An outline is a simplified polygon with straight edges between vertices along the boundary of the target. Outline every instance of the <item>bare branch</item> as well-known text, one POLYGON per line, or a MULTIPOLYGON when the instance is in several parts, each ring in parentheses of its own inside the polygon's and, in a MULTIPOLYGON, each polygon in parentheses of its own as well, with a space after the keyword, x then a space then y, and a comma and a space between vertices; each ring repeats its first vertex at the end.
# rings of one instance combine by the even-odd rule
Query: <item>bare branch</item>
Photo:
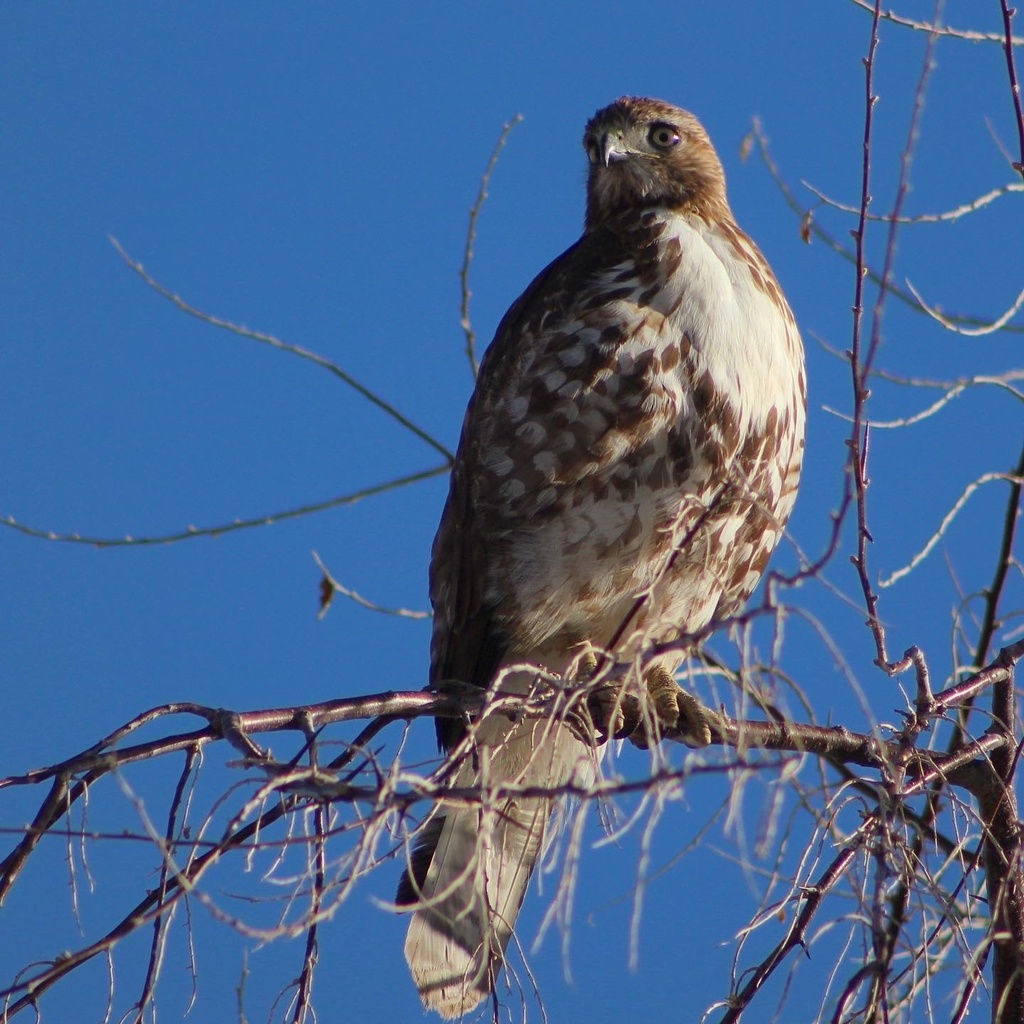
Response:
POLYGON ((997 1024, 1013 1024, 1024 1019, 1024 975, 1021 958, 1024 947, 1024 879, 1021 856, 1021 830, 1014 784, 1014 777, 1021 753, 1021 744, 1016 741, 1017 723, 1013 669, 1017 659, 1003 651, 1000 659, 1008 670, 1006 678, 999 681, 993 689, 993 708, 994 728, 1007 742, 992 753, 990 780, 973 791, 979 799, 984 826, 983 843, 989 904, 992 909, 991 932, 993 948, 993 1021, 997 1024))
POLYGON ((474 378, 479 368, 479 364, 476 352, 476 333, 472 326, 470 314, 470 301, 472 294, 470 287, 470 272, 474 254, 474 247, 477 234, 477 222, 484 203, 488 197, 487 190, 499 157, 511 132, 522 120, 522 115, 518 114, 504 125, 482 176, 476 200, 470 211, 462 266, 459 273, 461 295, 460 310, 460 324, 466 337, 466 354, 474 378))
MULTIPOLYGON (((892 11, 880 12, 880 17, 895 24, 934 35, 941 35, 948 36, 971 42, 997 42, 1003 44, 1005 40, 1005 36, 995 33, 989 33, 963 29, 957 29, 947 25, 917 21, 898 15, 892 11)), ((866 0, 850 0, 857 6, 869 12, 874 12, 876 6, 866 0)), ((1024 45, 1024 39, 1017 37, 1012 37, 1012 44, 1016 46, 1024 45)))
POLYGON ((265 333, 256 331, 200 310, 189 303, 153 278, 142 265, 128 254, 117 239, 111 236, 110 241, 127 266, 135 272, 149 287, 176 306, 181 311, 205 323, 241 337, 256 341, 308 361, 328 371, 385 413, 412 434, 439 452, 450 464, 453 459, 452 452, 426 431, 416 425, 392 405, 357 380, 332 361, 318 354, 265 333))
POLYGON ((878 585, 883 588, 890 587, 908 575, 925 560, 946 533, 972 495, 985 484, 995 481, 1007 481, 1019 490, 1022 481, 1021 477, 1005 473, 986 473, 967 485, 964 490, 943 518, 938 527, 921 550, 913 557, 907 565, 879 580, 878 585))
POLYGON ((368 498, 448 473, 451 467, 447 463, 321 502, 290 508, 284 511, 207 527, 190 526, 171 534, 136 537, 129 535, 121 537, 98 537, 76 533, 64 534, 19 522, 11 516, 0 518, 0 525, 29 536, 54 542, 80 544, 101 548, 124 547, 137 547, 170 544, 202 537, 215 537, 235 531, 270 525, 334 508, 347 506, 368 498))
POLYGON ((335 579, 323 563, 318 554, 314 550, 313 555, 314 560, 322 574, 322 580, 321 587, 322 591, 321 608, 317 618, 322 619, 325 615, 330 605, 334 593, 339 593, 366 609, 392 616, 417 620, 430 619, 431 612, 410 610, 403 608, 390 608, 381 606, 368 600, 353 590, 346 587, 335 579))
MULTIPOLYGON (((885 421, 872 419, 868 423, 872 430, 905 428, 923 422, 943 409, 969 389, 982 386, 993 386, 1004 390, 1019 401, 1024 402, 1024 392, 1012 386, 1011 381, 1024 379, 1024 371, 1011 371, 998 376, 981 375, 951 383, 900 379, 891 374, 876 370, 873 376, 896 383, 919 387, 936 386, 947 388, 946 393, 918 413, 897 419, 885 421)), ((827 405, 822 405, 823 410, 847 422, 852 422, 852 417, 827 405)))
POLYGON ((1020 519, 1022 498, 1024 494, 1024 445, 1013 474, 1016 479, 1011 486, 1006 505, 999 550, 993 579, 985 593, 985 609, 973 664, 978 668, 986 662, 999 621, 999 606, 1004 593, 1013 559, 1014 542, 1020 519))
POLYGON ((1022 106, 1020 85, 1017 78, 1013 48, 1017 41, 1012 34, 1012 20, 1016 13, 1016 9, 1011 8, 1006 0, 1000 0, 1000 5, 1004 28, 1003 47, 1005 56, 1018 137, 1018 160, 1013 163, 1014 168, 1024 177, 1024 112, 1022 106))
MULTIPOLYGON (((906 225, 952 222, 983 208, 999 198, 1008 194, 1024 192, 1024 183, 1010 183, 1004 186, 993 189, 981 196, 951 210, 936 214, 929 213, 900 217, 896 222, 906 225)), ((825 204, 837 210, 852 214, 860 214, 858 207, 844 204, 831 198, 807 181, 801 183, 825 204)), ((893 214, 868 214, 866 220, 883 223, 891 223, 894 219, 893 214)))
POLYGON ((813 885, 807 886, 801 895, 802 906, 785 937, 752 972, 750 979, 741 991, 729 997, 729 1010, 721 1017, 719 1024, 736 1024, 751 1001, 789 953, 795 949, 804 947, 807 929, 811 921, 818 912, 822 903, 849 868, 856 854, 856 848, 850 845, 840 853, 813 885))
POLYGON ((1000 317, 988 324, 974 328, 969 328, 958 324, 942 314, 935 308, 928 305, 908 279, 907 284, 908 289, 917 300, 922 310, 949 330, 968 337, 978 337, 994 333, 1004 328, 1024 304, 1024 289, 1020 292, 1014 302, 1000 317))
MULTIPOLYGON (((762 160, 787 204, 799 218, 802 237, 808 242, 812 236, 819 239, 844 260, 857 266, 857 253, 849 249, 818 224, 812 209, 805 207, 797 198, 773 158, 760 120, 755 117, 749 138, 757 142, 758 150, 762 160)), ((887 288, 889 294, 911 308, 923 312, 917 300, 908 292, 900 288, 890 281, 887 288)), ((951 323, 973 326, 985 326, 988 321, 972 315, 948 316, 951 323)), ((882 275, 863 260, 858 271, 875 284, 881 284, 882 275)), ((1003 328, 1005 332, 1024 333, 1024 326, 1008 324, 1003 328)), ((865 220, 892 221, 892 214, 877 217, 866 215, 865 220)))
POLYGON ((900 170, 895 201, 890 219, 883 267, 872 316, 871 335, 867 346, 863 345, 861 332, 863 284, 865 273, 864 247, 868 207, 870 203, 870 158, 873 107, 877 99, 873 92, 873 74, 880 15, 880 0, 876 0, 870 45, 865 63, 865 118, 861 210, 856 234, 857 270, 855 289, 853 340, 849 357, 852 373, 853 399, 853 424, 848 444, 850 449, 849 463, 856 499, 858 532, 857 553, 851 559, 857 571, 868 615, 868 623, 877 649, 876 664, 891 675, 897 670, 888 657, 884 627, 878 613, 878 597, 869 579, 868 548, 872 540, 867 513, 869 436, 865 408, 869 393, 867 381, 881 343, 881 322, 892 273, 901 210, 910 187, 910 169, 917 142, 927 85, 933 66, 933 51, 936 40, 935 33, 929 36, 915 95, 912 114, 906 142, 900 158, 900 170))

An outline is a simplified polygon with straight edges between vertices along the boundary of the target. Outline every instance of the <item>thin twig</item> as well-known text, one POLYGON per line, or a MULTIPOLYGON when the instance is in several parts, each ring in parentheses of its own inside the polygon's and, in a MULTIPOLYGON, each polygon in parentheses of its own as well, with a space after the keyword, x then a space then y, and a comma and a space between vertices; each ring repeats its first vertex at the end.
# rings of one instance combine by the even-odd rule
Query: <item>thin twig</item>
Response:
POLYGON ((1004 31, 1003 44, 1018 136, 1018 160, 1013 163, 1014 168, 1024 177, 1024 114, 1022 110, 1021 91, 1016 72, 1013 47, 1016 42, 1011 31, 1013 17, 1017 14, 1016 9, 1011 8, 1006 0, 1000 0, 1004 31))
MULTIPOLYGON (((895 24, 905 27, 935 35, 947 36, 971 42, 991 42, 1004 43, 1006 37, 1000 34, 953 28, 952 26, 912 20, 898 15, 891 10, 880 13, 882 18, 895 24)), ((857 6, 869 12, 873 12, 876 6, 867 0, 850 0, 857 6)), ((1020 37, 1012 37, 1012 43, 1017 46, 1024 45, 1024 40, 1020 37)))
POLYGON ((364 608, 380 613, 396 617, 422 620, 431 618, 431 613, 426 611, 418 611, 401 608, 385 607, 370 601, 351 589, 344 586, 330 573, 316 551, 312 552, 314 560, 323 575, 321 587, 323 594, 318 618, 322 619, 327 611, 334 593, 338 593, 364 608))
MULTIPOLYGON (((871 430, 902 429, 925 421, 940 411, 971 388, 983 386, 993 386, 1006 391, 1020 402, 1024 403, 1024 392, 1013 386, 1009 381, 1024 378, 1024 371, 1018 370, 997 376, 981 375, 951 383, 944 383, 898 378, 886 372, 875 370, 873 376, 893 383, 921 387, 931 387, 938 386, 947 388, 946 392, 923 410, 905 417, 886 421, 871 419, 869 423, 871 430)), ((821 409, 842 420, 852 423, 852 417, 824 403, 821 409)))
MULTIPOLYGON (((925 213, 912 216, 902 216, 898 218, 897 223, 908 225, 949 222, 955 221, 988 205, 996 199, 1008 194, 1024 192, 1024 183, 1010 183, 1004 186, 993 189, 976 199, 960 205, 952 210, 936 214, 925 213)), ((845 204, 833 199, 808 182, 803 180, 802 184, 826 205, 840 211, 852 214, 859 214, 859 208, 845 204)), ((894 219, 893 214, 868 214, 867 220, 886 224, 894 219)))
POLYGON ((299 357, 325 369, 338 378, 414 435, 443 455, 449 462, 453 461, 453 454, 438 440, 410 420, 393 406, 330 360, 318 354, 265 333, 252 330, 243 326, 198 309, 157 281, 145 270, 142 264, 131 257, 116 238, 111 235, 109 240, 128 267, 141 277, 153 290, 173 304, 184 313, 212 326, 299 357))
POLYGON ((841 851, 816 882, 803 888, 801 895, 802 906, 785 937, 754 969, 748 982, 741 991, 730 996, 728 1010, 720 1019, 719 1024, 737 1024, 751 1000, 792 950, 804 947, 807 928, 824 900, 850 867, 856 854, 856 848, 852 845, 841 851))
POLYGON ((995 320, 977 327, 972 328, 961 325, 940 313, 938 309, 927 304, 908 278, 907 287, 919 304, 921 309, 948 330, 966 337, 980 337, 995 333, 1003 329, 1021 308, 1024 303, 1024 289, 1020 292, 1014 302, 995 320))
POLYGON ((313 853, 314 873, 302 969, 296 983, 297 990, 291 1019, 294 1024, 303 1024, 311 1011, 311 997, 314 975, 319 956, 318 937, 318 927, 324 899, 326 878, 326 824, 327 810, 323 804, 318 804, 314 813, 315 840, 313 853))
MULTIPOLYGON (((181 809, 186 786, 192 775, 199 752, 197 747, 186 749, 186 755, 171 802, 164 836, 165 854, 161 866, 158 893, 158 907, 163 901, 168 891, 169 855, 174 848, 179 828, 178 815, 181 809)), ((166 930, 171 917, 169 913, 155 916, 153 922, 153 935, 150 946, 150 955, 142 992, 137 1004, 136 1023, 142 1024, 147 1007, 153 998, 166 942, 166 930)))
POLYGON ((1018 496, 1022 477, 1004 473, 986 473, 966 486, 964 490, 943 518, 938 527, 920 551, 914 555, 908 564, 879 580, 878 585, 882 588, 889 588, 908 575, 924 561, 943 537, 973 494, 985 484, 996 481, 1008 481, 1018 496))
MULTIPOLYGON (((796 197, 773 157, 760 119, 754 118, 751 132, 748 138, 756 141, 761 159, 787 204, 798 217, 803 237, 809 241, 812 236, 819 239, 844 260, 857 266, 857 254, 839 241, 821 226, 814 217, 813 210, 803 205, 796 197)), ((890 281, 888 287, 890 295, 914 310, 922 312, 920 305, 910 293, 890 281)), ((947 318, 954 323, 971 326, 984 326, 988 321, 979 317, 967 314, 947 318)), ((880 284, 882 275, 865 262, 861 262, 859 271, 875 284, 880 284)), ((1004 328, 1005 333, 1024 333, 1024 325, 1007 324, 1004 328)), ((866 220, 890 221, 891 215, 874 217, 869 215, 866 220)))
POLYGON ((11 516, 0 518, 0 525, 29 536, 54 542, 80 544, 102 548, 148 546, 170 544, 202 537, 216 537, 235 531, 270 525, 334 508, 348 506, 368 498, 445 474, 450 471, 450 465, 446 463, 435 467, 323 501, 292 508, 283 511, 206 527, 189 526, 173 533, 160 535, 109 537, 88 536, 77 533, 61 533, 25 524, 16 520, 11 516))
POLYGON ((476 341, 476 333, 472 326, 470 314, 470 301, 472 294, 470 287, 470 272, 474 254, 474 247, 477 235, 477 220, 488 195, 487 190, 499 157, 511 132, 522 120, 522 115, 518 114, 504 125, 481 178, 478 194, 469 214, 463 262, 460 271, 460 324, 466 337, 466 353, 473 376, 477 375, 479 364, 475 349, 476 341))
MULTIPOLYGON (((878 596, 869 578, 868 549, 873 539, 868 524, 867 502, 869 481, 867 472, 869 436, 865 410, 868 395, 867 380, 881 344, 882 316, 891 280, 901 210, 910 187, 910 169, 916 145, 928 82, 933 66, 933 52, 937 36, 930 33, 916 90, 907 140, 901 155, 897 189, 889 225, 881 278, 873 309, 871 336, 866 348, 862 346, 861 325, 864 267, 864 242, 867 212, 870 201, 870 164, 872 113, 876 98, 873 93, 873 74, 880 13, 880 0, 876 0, 869 55, 865 61, 866 79, 864 158, 862 177, 861 212, 856 234, 857 252, 857 273, 853 341, 850 359, 853 380, 854 402, 849 461, 856 497, 858 531, 857 552, 852 561, 856 568, 868 615, 868 624, 876 645, 876 663, 891 675, 897 670, 888 657, 884 627, 878 613, 878 596)), ((937 0, 933 22, 939 23, 944 0, 937 0)))

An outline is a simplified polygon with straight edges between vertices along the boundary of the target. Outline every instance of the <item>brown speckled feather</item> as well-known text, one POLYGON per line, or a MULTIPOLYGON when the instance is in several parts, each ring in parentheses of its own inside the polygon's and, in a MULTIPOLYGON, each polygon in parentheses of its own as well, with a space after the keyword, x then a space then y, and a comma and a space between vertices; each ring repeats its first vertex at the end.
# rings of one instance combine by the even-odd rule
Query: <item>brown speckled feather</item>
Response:
MULTIPOLYGON (((542 271, 504 316, 482 362, 476 390, 468 407, 449 493, 433 547, 431 565, 431 598, 436 614, 442 615, 443 628, 435 628, 431 661, 431 683, 452 679, 487 687, 508 650, 511 639, 500 599, 488 594, 485 584, 495 572, 488 547, 496 532, 501 534, 539 511, 528 500, 496 507, 500 498, 485 493, 489 442, 507 421, 507 395, 522 377, 536 368, 531 360, 524 361, 524 338, 549 338, 549 325, 571 321, 578 295, 593 277, 594 268, 615 265, 615 238, 609 233, 585 236, 542 271)), ((438 739, 445 750, 458 741, 464 730, 458 721, 437 719, 438 739)), ((547 401, 544 390, 530 389, 536 401, 547 401)))

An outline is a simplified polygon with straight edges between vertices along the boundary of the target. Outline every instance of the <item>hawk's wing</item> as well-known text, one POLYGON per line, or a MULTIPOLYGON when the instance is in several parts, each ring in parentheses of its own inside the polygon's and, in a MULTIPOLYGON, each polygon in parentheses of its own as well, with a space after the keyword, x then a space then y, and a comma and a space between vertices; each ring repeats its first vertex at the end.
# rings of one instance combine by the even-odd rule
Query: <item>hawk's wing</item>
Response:
MULTIPOLYGON (((474 479, 487 455, 482 450, 480 420, 492 416, 502 397, 523 348, 524 335, 530 336, 529 349, 545 345, 545 322, 562 324, 571 313, 571 306, 578 292, 594 247, 586 236, 559 256, 538 275, 505 314, 482 361, 475 392, 467 410, 451 479, 449 493, 432 549, 430 591, 435 618, 431 655, 430 681, 455 680, 485 687, 490 684, 509 643, 497 626, 486 593, 490 572, 485 534, 487 510, 474 500, 474 479)), ((459 721, 436 719, 439 744, 446 749, 458 741, 464 729, 459 721)))

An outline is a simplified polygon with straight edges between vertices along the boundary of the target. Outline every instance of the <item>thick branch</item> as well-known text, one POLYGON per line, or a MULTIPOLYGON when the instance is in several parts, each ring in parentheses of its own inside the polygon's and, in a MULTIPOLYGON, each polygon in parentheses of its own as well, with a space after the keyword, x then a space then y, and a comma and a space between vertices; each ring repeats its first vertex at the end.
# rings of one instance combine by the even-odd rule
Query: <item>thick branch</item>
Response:
POLYGON ((1024 1020, 1024 881, 1022 877, 1021 830, 1014 787, 1014 776, 1021 749, 1015 742, 1015 699, 1013 674, 1007 676, 993 688, 993 731, 1002 734, 1009 741, 992 752, 990 784, 977 790, 984 825, 983 844, 993 943, 993 1021, 997 1024, 1021 1024, 1024 1020))

